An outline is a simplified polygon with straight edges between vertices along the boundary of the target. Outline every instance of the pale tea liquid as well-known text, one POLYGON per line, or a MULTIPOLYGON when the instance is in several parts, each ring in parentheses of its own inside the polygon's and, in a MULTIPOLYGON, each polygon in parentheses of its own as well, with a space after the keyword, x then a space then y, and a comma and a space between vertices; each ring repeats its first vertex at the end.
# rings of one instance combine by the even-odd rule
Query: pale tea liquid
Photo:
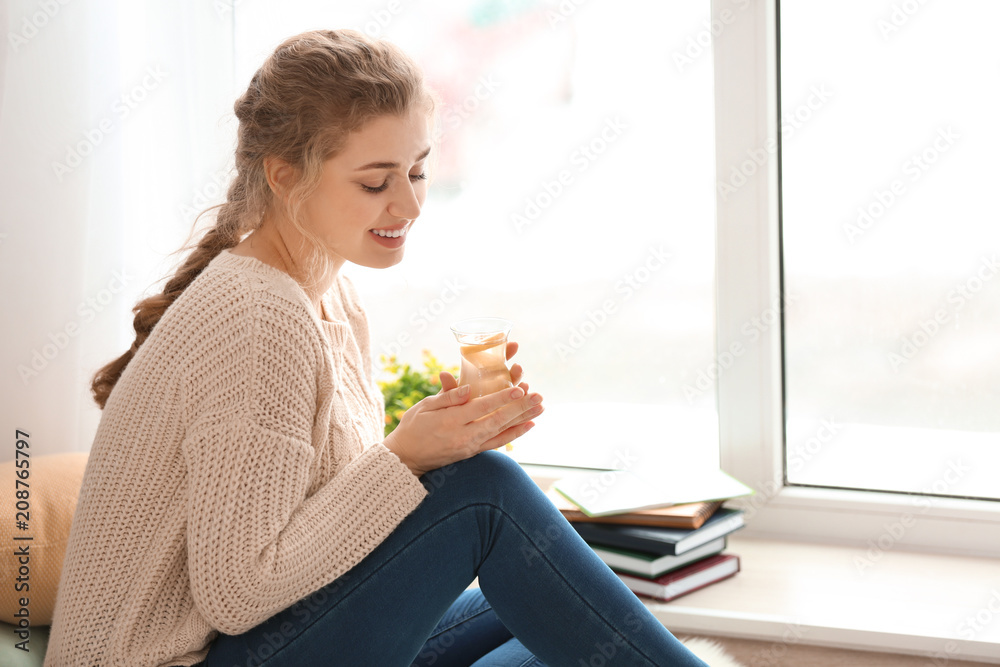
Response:
POLYGON ((513 386, 506 363, 506 343, 504 334, 500 333, 478 344, 460 346, 462 361, 459 380, 459 385, 469 384, 471 388, 471 397, 478 397, 513 386))

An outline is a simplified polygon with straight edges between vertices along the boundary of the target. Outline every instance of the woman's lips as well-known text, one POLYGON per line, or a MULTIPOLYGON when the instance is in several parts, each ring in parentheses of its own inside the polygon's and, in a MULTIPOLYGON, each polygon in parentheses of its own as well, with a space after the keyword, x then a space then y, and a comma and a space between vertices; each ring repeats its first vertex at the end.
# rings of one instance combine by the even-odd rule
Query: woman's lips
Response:
POLYGON ((375 241, 384 247, 391 248, 400 248, 405 242, 405 238, 410 226, 410 224, 400 226, 368 230, 375 241))

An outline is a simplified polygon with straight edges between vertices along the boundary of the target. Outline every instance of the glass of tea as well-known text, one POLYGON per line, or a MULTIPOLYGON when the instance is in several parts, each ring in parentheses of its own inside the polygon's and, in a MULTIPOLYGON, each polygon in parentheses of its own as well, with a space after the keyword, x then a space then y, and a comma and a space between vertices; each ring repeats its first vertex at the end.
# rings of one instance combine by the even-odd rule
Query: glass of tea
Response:
POLYGON ((512 386, 509 370, 506 365, 506 349, 508 337, 512 327, 512 322, 499 318, 473 318, 454 323, 451 328, 460 346, 461 362, 459 385, 469 384, 471 389, 471 397, 478 397, 504 389, 512 386))
MULTIPOLYGON (((506 350, 508 337, 512 327, 512 322, 501 318, 473 318, 460 321, 452 325, 451 329, 460 345, 461 363, 459 381, 459 386, 470 384, 470 398, 480 397, 513 386, 509 370, 506 365, 506 350)), ((506 450, 511 451, 512 445, 507 443, 506 450)))

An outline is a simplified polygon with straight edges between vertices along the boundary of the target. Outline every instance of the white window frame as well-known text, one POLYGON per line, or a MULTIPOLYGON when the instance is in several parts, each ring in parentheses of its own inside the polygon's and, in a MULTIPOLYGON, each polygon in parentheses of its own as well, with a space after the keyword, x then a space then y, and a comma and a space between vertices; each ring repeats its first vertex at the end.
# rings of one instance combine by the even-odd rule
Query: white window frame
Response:
MULTIPOLYGON (((737 503, 747 510, 748 525, 743 535, 769 538, 831 542, 859 546, 859 557, 877 560, 886 551, 895 547, 982 556, 1000 556, 1000 502, 794 486, 785 484, 782 326, 768 327, 757 341, 749 345, 740 328, 772 307, 774 298, 781 293, 779 151, 774 151, 738 191, 717 196, 717 301, 716 344, 720 360, 735 342, 744 348, 736 362, 719 375, 717 383, 722 469, 756 489, 757 495, 737 503)), ((712 0, 712 16, 722 28, 714 39, 717 183, 727 182, 733 169, 748 159, 747 151, 779 145, 778 0, 712 0)))

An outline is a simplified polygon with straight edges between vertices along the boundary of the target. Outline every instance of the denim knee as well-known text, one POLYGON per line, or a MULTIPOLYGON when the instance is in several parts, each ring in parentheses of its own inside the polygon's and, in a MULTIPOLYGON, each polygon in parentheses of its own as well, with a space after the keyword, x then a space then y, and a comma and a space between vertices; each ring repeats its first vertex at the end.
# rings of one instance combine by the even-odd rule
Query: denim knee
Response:
POLYGON ((421 481, 431 495, 454 491, 466 499, 478 499, 487 501, 491 499, 508 498, 532 491, 538 492, 537 487, 516 461, 504 454, 494 451, 486 451, 472 457, 429 472, 421 477, 421 481))

